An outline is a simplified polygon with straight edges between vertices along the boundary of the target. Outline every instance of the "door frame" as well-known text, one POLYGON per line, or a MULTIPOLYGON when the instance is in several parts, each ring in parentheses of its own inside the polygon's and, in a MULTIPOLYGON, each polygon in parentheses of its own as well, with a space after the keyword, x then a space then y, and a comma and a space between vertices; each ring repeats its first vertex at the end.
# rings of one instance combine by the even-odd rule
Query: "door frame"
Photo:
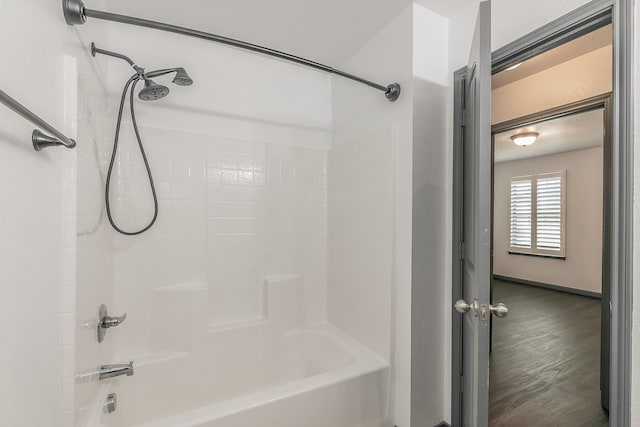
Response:
MULTIPOLYGON (((631 346, 633 243, 633 98, 631 82, 633 75, 633 0, 595 0, 585 5, 494 52, 492 56, 492 73, 495 73, 613 22, 613 83, 611 161, 611 199, 608 207, 611 221, 608 244, 610 248, 609 275, 611 298, 610 398, 610 426, 615 427, 630 427, 631 367, 631 346)), ((462 203, 463 168, 462 163, 462 125, 464 118, 460 101, 464 95, 465 68, 454 73, 453 183, 452 212, 452 293, 450 303, 452 318, 451 413, 452 427, 460 427, 462 406, 461 380, 462 376, 462 318, 453 308, 453 303, 462 297, 461 267, 462 203)))

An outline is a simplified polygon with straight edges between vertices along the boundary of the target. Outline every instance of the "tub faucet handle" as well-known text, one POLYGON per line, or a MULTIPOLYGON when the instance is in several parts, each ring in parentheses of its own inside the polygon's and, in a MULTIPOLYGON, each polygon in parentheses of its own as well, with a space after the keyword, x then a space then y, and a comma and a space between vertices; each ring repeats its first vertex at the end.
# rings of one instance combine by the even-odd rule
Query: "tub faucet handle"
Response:
POLYGON ((97 337, 99 343, 103 341, 106 333, 106 329, 117 326, 124 322, 127 315, 125 314, 121 316, 110 316, 108 315, 106 306, 103 303, 99 308, 99 312, 97 330, 97 337))
POLYGON ((126 318, 126 312, 124 315, 120 316, 105 316, 105 317, 101 319, 101 326, 104 328, 108 328, 117 326, 123 322, 126 318))

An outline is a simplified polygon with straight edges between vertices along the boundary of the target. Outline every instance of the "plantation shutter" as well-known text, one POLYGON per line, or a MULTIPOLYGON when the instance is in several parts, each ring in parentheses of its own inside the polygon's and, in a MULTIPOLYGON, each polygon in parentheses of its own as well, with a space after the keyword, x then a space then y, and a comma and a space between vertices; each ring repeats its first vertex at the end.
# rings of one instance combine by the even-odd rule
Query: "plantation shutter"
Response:
POLYGON ((536 192, 536 244, 538 250, 558 251, 562 251, 562 176, 560 175, 545 177, 540 177, 537 179, 536 192))
POLYGON ((555 257, 565 257, 565 188, 566 172, 553 173, 518 177, 512 178, 510 184, 510 229, 509 252, 513 253, 530 254, 555 257))
POLYGON ((514 179, 511 181, 510 200, 510 247, 517 249, 530 249, 532 244, 532 179, 514 179))

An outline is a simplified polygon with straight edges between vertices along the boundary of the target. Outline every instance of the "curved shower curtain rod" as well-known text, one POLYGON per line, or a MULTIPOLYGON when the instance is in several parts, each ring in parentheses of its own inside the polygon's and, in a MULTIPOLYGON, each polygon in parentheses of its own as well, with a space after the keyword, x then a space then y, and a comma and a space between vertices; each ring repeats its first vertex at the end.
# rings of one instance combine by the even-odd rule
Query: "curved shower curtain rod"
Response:
POLYGON ((397 82, 384 86, 320 63, 262 46, 214 34, 159 22, 101 11, 94 10, 86 8, 82 0, 62 0, 64 16, 68 25, 81 25, 85 23, 88 17, 160 30, 216 42, 252 51, 282 59, 353 80, 384 92, 386 99, 392 102, 398 99, 402 88, 397 82))

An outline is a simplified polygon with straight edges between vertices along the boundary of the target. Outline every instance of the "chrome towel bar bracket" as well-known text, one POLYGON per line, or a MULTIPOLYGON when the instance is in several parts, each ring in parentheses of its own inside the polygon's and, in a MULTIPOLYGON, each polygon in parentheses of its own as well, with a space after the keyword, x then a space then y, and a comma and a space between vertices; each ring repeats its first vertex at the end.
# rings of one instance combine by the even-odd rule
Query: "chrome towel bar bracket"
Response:
POLYGON ((22 117, 45 131, 52 136, 48 136, 41 131, 36 129, 32 134, 32 143, 35 150, 40 151, 44 148, 52 146, 64 146, 67 148, 73 148, 77 145, 74 140, 67 137, 27 108, 14 99, 2 90, 0 90, 0 103, 4 105, 22 117))
POLYGON ((57 138, 51 137, 36 129, 32 133, 32 144, 35 150, 36 151, 40 151, 45 148, 55 146, 64 146, 68 148, 75 148, 75 141, 70 140, 73 144, 68 145, 64 143, 57 138))
POLYGON ((0 104, 4 105, 11 110, 45 131, 54 136, 49 136, 45 134, 37 129, 31 134, 31 141, 35 150, 39 151, 45 148, 60 145, 68 148, 72 148, 76 146, 76 142, 72 139, 65 136, 55 128, 43 120, 26 107, 8 95, 7 93, 0 90, 0 104))

